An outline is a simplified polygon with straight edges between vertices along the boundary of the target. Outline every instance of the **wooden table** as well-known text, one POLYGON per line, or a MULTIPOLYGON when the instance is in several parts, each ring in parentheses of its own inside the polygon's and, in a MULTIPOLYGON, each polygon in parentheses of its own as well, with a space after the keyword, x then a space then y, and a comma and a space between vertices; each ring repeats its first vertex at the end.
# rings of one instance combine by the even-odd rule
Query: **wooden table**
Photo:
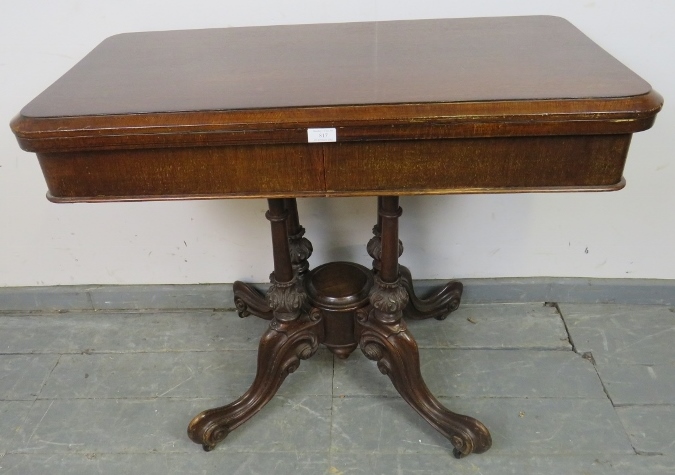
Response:
POLYGON ((404 248, 398 239, 399 195, 431 194, 619 190, 624 184, 622 173, 632 134, 651 127, 663 99, 646 83, 563 19, 548 16, 236 28, 123 34, 109 38, 22 110, 11 125, 23 150, 36 152, 53 202, 240 198, 267 197, 273 244, 274 270, 266 297, 242 281, 234 283, 235 303, 241 316, 256 315, 271 321, 260 342, 257 374, 251 388, 234 403, 198 414, 189 424, 188 436, 208 451, 256 413, 273 397, 286 376, 323 344, 339 357, 346 358, 358 346, 389 377, 399 393, 421 416, 451 441, 456 456, 484 452, 492 445, 488 429, 477 420, 448 411, 430 393, 421 376, 417 346, 403 319, 444 318, 459 306, 463 285, 452 281, 423 300, 413 293, 411 273, 397 262, 404 248), (310 270, 307 261, 313 249, 299 222, 295 197, 378 196, 378 220, 367 249, 373 260, 373 270, 347 262, 327 263, 310 270))

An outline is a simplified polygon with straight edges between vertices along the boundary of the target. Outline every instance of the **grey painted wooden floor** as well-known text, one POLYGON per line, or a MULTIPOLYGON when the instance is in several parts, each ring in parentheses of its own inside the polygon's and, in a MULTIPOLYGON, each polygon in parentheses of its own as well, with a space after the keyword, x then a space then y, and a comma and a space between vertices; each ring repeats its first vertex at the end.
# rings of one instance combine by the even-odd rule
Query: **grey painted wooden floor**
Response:
POLYGON ((518 303, 465 305, 446 320, 409 323, 421 347, 422 371, 430 388, 450 409, 480 418, 493 433, 493 448, 485 454, 454 460, 449 443, 406 406, 375 366, 358 352, 342 362, 323 349, 288 378, 277 397, 250 422, 233 432, 214 452, 206 453, 186 437, 187 422, 201 410, 229 402, 244 392, 254 377, 257 341, 267 323, 252 317, 242 320, 230 311, 77 312, 50 314, 12 312, 0 315, 0 474, 397 474, 675 474, 675 309, 669 306, 518 303))

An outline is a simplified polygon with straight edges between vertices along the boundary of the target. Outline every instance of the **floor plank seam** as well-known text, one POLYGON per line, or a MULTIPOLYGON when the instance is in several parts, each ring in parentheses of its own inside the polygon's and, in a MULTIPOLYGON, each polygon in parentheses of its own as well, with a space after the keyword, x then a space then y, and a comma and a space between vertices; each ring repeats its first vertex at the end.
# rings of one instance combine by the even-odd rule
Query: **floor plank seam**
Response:
POLYGON ((233 313, 237 311, 234 307, 213 308, 209 307, 169 307, 165 308, 102 308, 80 309, 48 309, 26 310, 0 310, 0 318, 7 316, 13 317, 18 316, 29 316, 54 317, 62 315, 94 315, 117 314, 137 314, 141 315, 152 314, 172 314, 189 312, 214 313, 233 313))
POLYGON ((43 390, 47 383, 47 382, 51 377, 54 371, 59 364, 61 360, 61 355, 60 353, 58 358, 57 358, 55 363, 49 372, 45 377, 42 382, 39 389, 36 394, 35 401, 39 400, 43 390))
POLYGON ((613 407, 618 408, 643 407, 675 407, 675 405, 674 405, 670 403, 620 403, 622 404, 617 404, 613 407))
POLYGON ((482 351, 490 350, 509 351, 540 351, 563 352, 572 351, 572 348, 548 347, 525 346, 515 347, 481 346, 464 347, 458 346, 424 346, 418 345, 419 350, 441 350, 482 351))
MULTIPOLYGON (((623 421, 616 410, 618 406, 613 401, 609 391, 604 382, 597 367, 596 361, 591 351, 587 351, 579 355, 591 363, 603 390, 615 413, 623 430, 625 436, 636 455, 640 455, 640 451, 636 447, 631 439, 630 434, 623 421)), ((579 353, 574 344, 573 340, 563 313, 556 302, 555 307, 560 315, 563 322, 571 343, 574 349, 575 353, 579 354, 579 353)))
POLYGON ((328 453, 328 457, 329 471, 333 466, 333 440, 334 432, 333 434, 334 422, 334 409, 335 389, 335 355, 332 355, 332 366, 331 389, 331 398, 330 417, 329 440, 328 453))
POLYGON ((128 351, 126 350, 112 351, 81 350, 69 352, 58 351, 48 352, 50 351, 40 352, 35 351, 31 352, 8 352, 6 353, 0 352, 0 356, 19 356, 42 355, 54 355, 54 354, 62 356, 67 355, 86 355, 90 356, 95 355, 132 355, 155 354, 182 353, 205 353, 228 352, 257 352, 257 349, 253 348, 229 349, 219 349, 215 348, 206 350, 198 349, 184 349, 166 350, 140 351, 128 351))
MULTIPOLYGON (((37 401, 129 401, 148 402, 165 401, 169 400, 176 401, 211 401, 224 399, 223 394, 218 394, 220 395, 195 397, 173 396, 139 396, 117 397, 101 397, 97 396, 93 397, 47 397, 35 399, 37 401)), ((326 394, 303 394, 303 396, 311 397, 330 396, 326 394)), ((4 400, 2 401, 10 402, 31 401, 29 400, 4 400)), ((281 393, 279 397, 283 397, 281 393)))
POLYGON ((665 454, 661 452, 657 452, 643 451, 635 449, 634 449, 636 453, 637 456, 649 457, 653 457, 664 456, 665 454))
POLYGON ((589 359, 594 369, 601 384, 603 390, 607 398, 614 408, 618 407, 617 406, 612 399, 611 395, 604 382, 597 368, 597 366, 591 352, 588 352, 583 355, 589 355, 589 357, 583 356, 585 359, 589 359))
MULTIPOLYGON (((179 451, 159 451, 151 449, 147 451, 119 451, 109 452, 101 450, 93 451, 89 449, 80 451, 76 450, 58 451, 36 451, 30 448, 11 450, 4 453, 4 455, 23 455, 34 456, 41 455, 81 456, 100 455, 151 455, 155 456, 160 455, 183 455, 187 456, 193 454, 197 457, 203 454, 203 450, 195 446, 194 449, 179 451)), ((211 453, 222 453, 223 455, 238 454, 270 455, 279 454, 292 454, 297 455, 298 453, 309 454, 318 454, 325 453, 326 449, 318 449, 304 450, 300 452, 296 450, 276 450, 272 451, 263 449, 259 450, 251 449, 236 449, 220 450, 217 448, 211 453)), ((204 454, 205 458, 210 456, 204 454)), ((0 454, 1 459, 3 454, 0 454)))
POLYGON ((92 310, 95 310, 95 304, 92 295, 91 291, 86 291, 85 293, 87 301, 90 306, 92 310))
MULTIPOLYGON (((205 353, 228 352, 258 352, 257 348, 228 348, 198 349, 178 349, 156 350, 149 351, 137 350, 133 351, 127 350, 98 350, 92 349, 88 350, 58 351, 30 351, 22 352, 18 351, 6 352, 0 351, 0 356, 20 356, 43 355, 58 355, 62 356, 83 355, 132 355, 155 354, 182 353, 205 353)), ((566 352, 572 350, 563 348, 537 347, 435 347, 419 347, 420 350, 440 350, 463 351, 527 351, 566 352)))
POLYGON ((567 339, 573 352, 578 353, 570 331, 567 323, 561 310, 558 302, 545 302, 544 305, 555 309, 556 312, 559 316, 563 324, 565 331, 567 335, 567 339))

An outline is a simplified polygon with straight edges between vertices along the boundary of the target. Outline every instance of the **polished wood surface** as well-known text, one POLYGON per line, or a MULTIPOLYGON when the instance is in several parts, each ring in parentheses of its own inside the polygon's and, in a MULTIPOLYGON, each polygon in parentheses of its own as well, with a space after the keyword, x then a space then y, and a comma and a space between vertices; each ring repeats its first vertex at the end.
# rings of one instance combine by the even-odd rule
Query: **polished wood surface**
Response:
POLYGON ((560 18, 541 16, 280 26, 135 33, 118 35, 107 39, 51 87, 23 109, 22 115, 36 118, 49 117, 281 108, 311 106, 567 99, 626 97, 648 94, 652 88, 647 83, 595 44, 567 21, 560 18))
POLYGON ((123 34, 108 39, 20 112, 11 125, 21 147, 37 154, 53 202, 266 197, 268 201, 274 265, 270 288, 265 295, 243 281, 234 283, 234 301, 241 317, 252 315, 271 321, 259 345, 257 373, 250 389, 233 403, 199 413, 189 424, 188 436, 208 451, 263 408, 291 373, 322 344, 342 359, 358 348, 385 374, 408 404, 451 442, 456 457, 487 451, 493 443, 488 428, 478 420, 449 411, 431 394, 421 375, 418 348, 403 319, 442 319, 459 307, 463 284, 452 281, 424 298, 415 295, 409 270, 398 262, 404 247, 398 237, 399 195, 423 194, 617 190, 625 184, 622 175, 632 135, 652 126, 663 99, 645 82, 567 22, 555 17, 513 17, 240 28, 123 34), (341 261, 308 269, 312 247, 299 220, 295 197, 378 195, 378 217, 367 250, 373 259, 373 269, 341 261), (308 128, 335 128, 336 143, 308 143, 308 128))
POLYGON ((511 17, 238 28, 122 34, 107 39, 65 75, 23 109, 11 125, 23 149, 37 152, 53 201, 94 201, 258 197, 334 196, 601 190, 619 189, 631 134, 651 127, 663 100, 648 84, 563 19, 552 17, 511 17), (336 128, 337 143, 308 143, 307 128, 336 128))

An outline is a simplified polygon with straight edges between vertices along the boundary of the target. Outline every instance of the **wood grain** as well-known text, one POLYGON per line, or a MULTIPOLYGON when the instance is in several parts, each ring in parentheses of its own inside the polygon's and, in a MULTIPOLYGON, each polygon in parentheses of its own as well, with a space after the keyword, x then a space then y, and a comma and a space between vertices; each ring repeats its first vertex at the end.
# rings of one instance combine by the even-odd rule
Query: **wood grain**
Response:
POLYGON ((333 144, 246 146, 54 153, 40 153, 38 157, 48 185, 50 199, 54 201, 102 201, 284 196, 332 196, 395 195, 509 191, 514 192, 542 191, 548 189, 578 191, 585 189, 594 191, 616 189, 622 185, 622 173, 631 138, 630 134, 617 135, 529 137, 406 141, 353 142, 333 144))
POLYGON ((138 199, 160 199, 174 197, 188 198, 192 196, 272 196, 282 194, 292 195, 294 190, 321 195, 324 189, 323 159, 321 147, 309 147, 301 145, 280 145, 276 146, 250 146, 210 147, 197 150, 189 148, 59 153, 38 154, 39 161, 46 179, 50 195, 55 201, 88 197, 92 201, 115 200, 126 196, 138 199))
POLYGON ((343 143, 326 147, 326 191, 355 192, 378 194, 383 191, 408 195, 419 190, 490 189, 503 188, 515 191, 531 188, 559 187, 613 186, 620 182, 631 135, 532 137, 443 140, 373 142, 365 144, 343 143))
POLYGON ((44 93, 23 109, 23 115, 29 117, 51 117, 193 111, 393 103, 456 102, 637 96, 648 93, 651 87, 564 19, 540 16, 279 26, 134 33, 117 35, 107 39, 44 93))
POLYGON ((37 152, 270 143, 305 143, 307 127, 338 127, 338 141, 384 140, 582 133, 631 133, 650 127, 663 99, 644 81, 566 21, 556 17, 509 17, 236 28, 121 34, 107 39, 53 85, 24 108, 11 125, 23 149, 37 152))
POLYGON ((422 194, 613 190, 623 187, 622 173, 632 133, 650 128, 664 100, 644 81, 562 18, 537 16, 525 17, 453 19, 237 28, 120 34, 106 40, 20 112, 10 124, 22 149, 37 152, 52 201, 87 201, 422 194), (307 128, 335 127, 337 144, 308 144, 307 128))

